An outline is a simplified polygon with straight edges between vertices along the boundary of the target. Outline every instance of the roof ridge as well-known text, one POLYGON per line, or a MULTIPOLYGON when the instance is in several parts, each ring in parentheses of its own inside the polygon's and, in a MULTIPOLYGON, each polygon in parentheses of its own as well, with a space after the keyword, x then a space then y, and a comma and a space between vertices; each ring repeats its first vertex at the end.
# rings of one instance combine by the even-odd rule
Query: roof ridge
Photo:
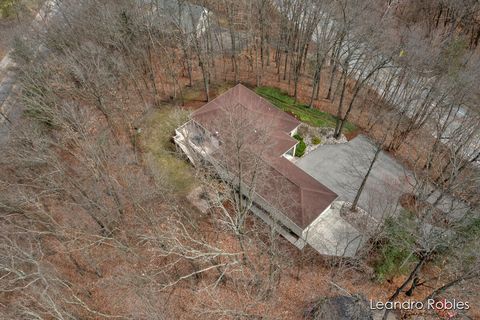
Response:
POLYGON ((272 107, 272 109, 276 110, 281 112, 289 118, 291 118, 293 122, 294 121, 298 122, 299 120, 295 117, 286 112, 283 111, 278 108, 271 102, 262 96, 253 91, 246 87, 242 85, 242 87, 247 89, 249 91, 254 94, 264 102, 270 106, 272 107))
POLYGON ((232 87, 226 91, 218 95, 213 99, 207 102, 201 107, 198 109, 194 111, 194 114, 208 106, 224 95, 231 91, 232 91, 237 87, 242 85, 240 83, 232 87))
MULTIPOLYGON (((329 190, 334 194, 338 196, 336 193, 326 186, 317 180, 312 176, 305 171, 298 167, 289 160, 287 159, 282 155, 279 158, 285 161, 290 164, 295 168, 304 173, 311 178, 314 182, 319 184, 329 190)), ((309 187, 303 187, 299 184, 291 179, 279 170, 272 165, 269 165, 273 168, 278 172, 284 177, 298 187, 302 191, 309 191, 318 192, 320 191, 314 191, 316 190, 309 187)))

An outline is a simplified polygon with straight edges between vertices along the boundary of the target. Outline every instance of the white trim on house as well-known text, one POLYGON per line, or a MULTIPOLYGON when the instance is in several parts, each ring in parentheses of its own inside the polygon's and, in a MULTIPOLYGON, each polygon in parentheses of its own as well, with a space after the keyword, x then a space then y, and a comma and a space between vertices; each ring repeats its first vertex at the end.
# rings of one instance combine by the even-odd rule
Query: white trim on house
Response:
MULTIPOLYGON (((297 142, 294 146, 284 153, 282 156, 291 161, 292 161, 296 158, 295 157, 296 148, 299 142, 297 142)), ((300 125, 299 125, 296 127, 291 131, 290 132, 290 137, 293 137, 298 131, 298 129, 300 125)))
POLYGON ((292 137, 293 137, 296 133, 297 135, 298 129, 300 125, 297 126, 297 127, 293 129, 290 133, 291 138, 292 137))

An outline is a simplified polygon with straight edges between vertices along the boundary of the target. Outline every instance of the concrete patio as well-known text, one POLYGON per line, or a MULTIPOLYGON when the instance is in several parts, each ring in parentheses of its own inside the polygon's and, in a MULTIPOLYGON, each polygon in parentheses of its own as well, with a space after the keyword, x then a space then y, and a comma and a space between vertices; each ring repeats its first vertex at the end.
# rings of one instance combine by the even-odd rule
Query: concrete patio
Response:
POLYGON ((368 236, 363 234, 342 217, 339 210, 344 202, 335 202, 328 211, 324 212, 320 217, 309 226, 305 236, 307 243, 322 255, 346 257, 354 257, 359 249, 363 246, 364 242, 368 240, 368 236))

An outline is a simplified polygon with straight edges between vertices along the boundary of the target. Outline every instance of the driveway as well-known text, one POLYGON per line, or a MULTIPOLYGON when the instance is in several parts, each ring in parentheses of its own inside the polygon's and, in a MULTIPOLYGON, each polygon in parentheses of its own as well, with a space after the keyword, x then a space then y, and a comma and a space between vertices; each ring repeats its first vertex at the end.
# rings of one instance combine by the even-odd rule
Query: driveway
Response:
MULTIPOLYGON (((299 167, 339 195, 339 200, 352 202, 364 176, 367 171, 374 153, 374 146, 366 136, 360 135, 346 144, 328 145, 322 145, 296 162, 299 167)), ((407 174, 402 165, 382 151, 371 172, 359 201, 359 206, 380 220, 399 211, 398 199, 401 195, 411 189, 406 178, 407 174)))

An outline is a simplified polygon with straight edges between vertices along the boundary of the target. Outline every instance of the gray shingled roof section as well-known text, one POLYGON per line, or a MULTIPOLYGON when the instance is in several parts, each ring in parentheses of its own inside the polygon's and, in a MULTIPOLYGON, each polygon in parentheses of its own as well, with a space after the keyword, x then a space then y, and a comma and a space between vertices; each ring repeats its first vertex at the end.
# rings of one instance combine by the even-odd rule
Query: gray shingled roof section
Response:
POLYGON ((271 142, 273 146, 262 158, 268 166, 268 181, 258 187, 257 193, 286 214, 288 218, 300 227, 305 228, 317 218, 337 197, 335 193, 312 177, 283 156, 297 141, 290 137, 290 132, 296 128, 300 123, 297 119, 273 106, 272 104, 244 86, 239 84, 203 106, 192 115, 193 119, 211 132, 222 132, 224 128, 221 128, 222 117, 226 117, 229 108, 241 106, 253 114, 259 123, 267 124, 273 128, 275 141, 271 142), (283 201, 278 199, 272 190, 282 190, 284 194, 283 201))

